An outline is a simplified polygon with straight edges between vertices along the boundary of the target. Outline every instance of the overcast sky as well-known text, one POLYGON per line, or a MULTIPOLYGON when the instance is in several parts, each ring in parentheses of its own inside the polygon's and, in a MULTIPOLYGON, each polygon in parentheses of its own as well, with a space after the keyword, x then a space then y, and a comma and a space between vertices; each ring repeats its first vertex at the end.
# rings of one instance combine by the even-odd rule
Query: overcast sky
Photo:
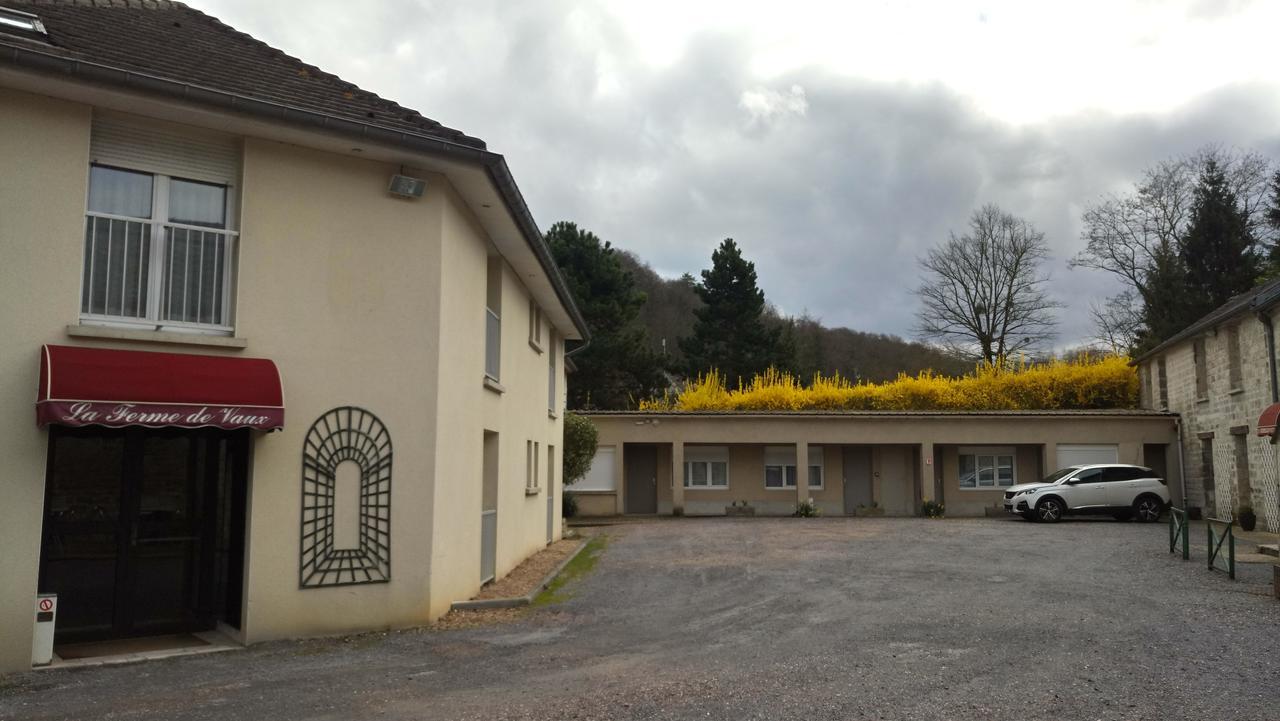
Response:
POLYGON ((541 227, 568 219, 639 255, 666 277, 706 268, 711 251, 724 237, 734 237, 756 264, 767 297, 786 313, 808 312, 829 324, 908 336, 916 306, 917 258, 989 201, 1036 224, 1053 249, 1054 294, 1063 302, 1059 346, 1089 337, 1088 303, 1117 289, 1104 273, 1067 269, 1066 261, 1080 249, 1080 211, 1104 192, 1125 189, 1151 163, 1210 143, 1255 150, 1280 159, 1280 87, 1273 36, 1280 23, 1280 3, 1261 0, 1006 2, 718 2, 508 2, 480 0, 402 2, 190 0, 191 4, 290 54, 483 140, 505 156, 541 227))

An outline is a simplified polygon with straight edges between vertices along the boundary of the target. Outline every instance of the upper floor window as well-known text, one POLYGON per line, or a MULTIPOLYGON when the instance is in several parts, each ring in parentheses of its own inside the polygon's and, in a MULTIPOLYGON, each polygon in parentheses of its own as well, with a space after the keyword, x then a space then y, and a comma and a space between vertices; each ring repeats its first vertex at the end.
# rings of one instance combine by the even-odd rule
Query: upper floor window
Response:
POLYGON ((554 416, 557 412, 558 408, 557 393, 557 378, 558 372, 556 358, 556 347, 557 339, 553 330, 549 335, 548 370, 548 410, 549 414, 554 416))
POLYGON ((239 177, 241 149, 237 138, 214 131, 120 114, 95 112, 91 127, 80 302, 81 322, 166 330, 232 333, 238 245, 235 183, 239 177))
POLYGON ((543 334, 542 321, 542 315, 540 309, 535 300, 531 297, 529 300, 529 344, 536 350, 542 352, 542 338, 543 334))
POLYGON ((500 256, 490 256, 488 260, 486 290, 485 344, 486 351, 485 364, 485 376, 495 382, 500 380, 501 360, 501 340, 502 260, 500 256))
POLYGON ((228 229, 228 186, 94 164, 90 169, 80 315, 85 320, 134 322, 156 327, 173 326, 230 331, 232 282, 237 233, 228 229))
POLYGON ((1240 345, 1240 328, 1238 324, 1227 327, 1227 345, 1229 372, 1229 388, 1233 391, 1242 389, 1242 363, 1240 345))
POLYGON ((1197 400, 1205 400, 1208 396, 1208 373, 1206 353, 1206 343, 1204 338, 1200 337, 1193 341, 1193 349, 1196 395, 1197 400))
POLYGON ((1163 410, 1169 408, 1168 384, 1166 358, 1162 356, 1157 359, 1157 380, 1159 400, 1159 408, 1163 410))

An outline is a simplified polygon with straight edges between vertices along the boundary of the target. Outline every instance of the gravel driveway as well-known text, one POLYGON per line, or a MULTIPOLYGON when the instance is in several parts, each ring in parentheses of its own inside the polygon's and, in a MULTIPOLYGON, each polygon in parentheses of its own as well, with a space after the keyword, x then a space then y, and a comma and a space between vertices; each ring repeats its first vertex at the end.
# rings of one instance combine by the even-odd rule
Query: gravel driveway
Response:
POLYGON ((832 519, 670 519, 605 528, 611 539, 595 571, 570 587, 571 599, 502 625, 451 631, 416 631, 258 646, 242 651, 120 667, 24 674, 0 680, 0 719, 882 719, 1239 719, 1280 720, 1280 604, 1265 595, 1270 568, 1247 566, 1236 583, 1165 553, 1166 527, 1084 519, 1049 526, 1012 520, 832 519))

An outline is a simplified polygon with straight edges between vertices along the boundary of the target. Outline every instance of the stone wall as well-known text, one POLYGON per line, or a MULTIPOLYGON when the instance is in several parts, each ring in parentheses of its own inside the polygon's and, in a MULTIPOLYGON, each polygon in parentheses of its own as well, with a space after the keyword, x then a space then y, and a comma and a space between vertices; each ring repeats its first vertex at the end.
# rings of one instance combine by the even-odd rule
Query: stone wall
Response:
POLYGON ((1280 508, 1277 504, 1277 447, 1255 433, 1259 414, 1273 402, 1265 325, 1252 313, 1244 312, 1203 333, 1207 393, 1197 394, 1195 338, 1188 338, 1140 364, 1142 407, 1160 409, 1158 361, 1163 357, 1167 374, 1168 410, 1181 414, 1183 425, 1182 438, 1188 505, 1202 507, 1206 514, 1231 518, 1240 503, 1251 502, 1263 525, 1274 531, 1280 531, 1280 508), (1233 383, 1229 347, 1232 325, 1238 329, 1241 377, 1233 383), (1211 444, 1211 474, 1204 461, 1206 441, 1211 444), (1248 457, 1247 465, 1238 469, 1237 457, 1248 457), (1245 453, 1237 454, 1238 444, 1244 444, 1245 453))

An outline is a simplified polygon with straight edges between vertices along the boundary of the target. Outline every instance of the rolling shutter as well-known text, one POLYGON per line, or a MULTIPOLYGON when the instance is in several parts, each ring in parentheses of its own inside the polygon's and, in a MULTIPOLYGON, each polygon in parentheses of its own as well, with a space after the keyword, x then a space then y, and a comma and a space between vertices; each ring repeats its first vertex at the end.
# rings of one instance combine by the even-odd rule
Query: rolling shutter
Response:
POLYGON ((236 137, 192 127, 116 114, 96 113, 92 125, 90 156, 93 163, 233 186, 239 180, 240 145, 236 137))
POLYGON ((1058 468, 1065 468, 1070 466, 1081 465, 1111 463, 1118 463, 1118 446, 1113 444, 1100 444, 1096 445, 1061 445, 1057 446, 1058 454, 1058 468))
POLYGON ((616 491, 615 459, 616 455, 616 448, 611 446, 602 446, 598 448, 589 471, 585 476, 571 487, 571 491, 616 491))

